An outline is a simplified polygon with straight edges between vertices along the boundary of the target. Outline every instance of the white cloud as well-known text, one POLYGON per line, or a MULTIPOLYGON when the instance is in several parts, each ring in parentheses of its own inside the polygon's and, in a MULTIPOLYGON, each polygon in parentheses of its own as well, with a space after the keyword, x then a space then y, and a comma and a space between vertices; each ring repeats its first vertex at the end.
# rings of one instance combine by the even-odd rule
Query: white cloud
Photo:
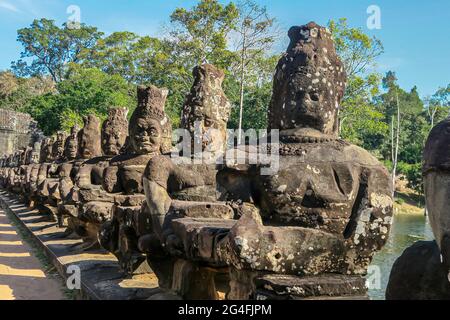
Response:
POLYGON ((0 8, 1 8, 11 11, 16 12, 20 12, 20 11, 17 7, 10 3, 5 1, 0 0, 0 8))

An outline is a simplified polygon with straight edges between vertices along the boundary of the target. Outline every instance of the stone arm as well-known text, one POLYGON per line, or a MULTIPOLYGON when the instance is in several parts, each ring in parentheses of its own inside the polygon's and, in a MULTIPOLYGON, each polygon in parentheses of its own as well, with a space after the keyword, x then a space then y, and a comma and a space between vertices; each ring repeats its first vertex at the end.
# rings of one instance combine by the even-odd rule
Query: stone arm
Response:
POLYGON ((92 165, 89 165, 83 164, 80 168, 76 176, 76 184, 79 188, 84 189, 88 188, 91 184, 91 179, 92 165))
POLYGON ((154 231, 162 243, 171 248, 170 241, 176 248, 178 243, 173 234, 172 225, 172 220, 185 217, 196 218, 232 219, 234 215, 232 208, 225 203, 220 203, 206 195, 205 200, 197 199, 199 190, 209 191, 209 187, 208 174, 204 175, 207 168, 192 168, 180 166, 175 166, 169 158, 162 156, 158 156, 149 161, 143 177, 143 184, 147 203, 152 220, 152 226, 154 231), (178 195, 182 194, 181 199, 173 198, 174 194, 178 195), (179 193, 184 190, 190 190, 186 193, 179 193), (192 195, 192 199, 188 197, 192 195))
MULTIPOLYGON (((90 163, 90 162, 82 164, 78 171, 76 175, 76 183, 79 188, 84 189, 90 189, 94 186, 102 186, 106 170, 109 166, 109 161, 99 161, 94 163, 90 163)), ((108 170, 109 174, 113 173, 114 170, 108 170)), ((114 174, 111 175, 114 176, 114 174)))
POLYGON ((104 170, 103 177, 103 181, 102 183, 104 190, 110 193, 116 193, 122 191, 122 188, 120 184, 119 175, 119 170, 118 166, 114 165, 108 167, 104 170))
POLYGON ((165 243, 163 232, 166 216, 169 212, 171 206, 172 200, 168 192, 168 182, 173 169, 173 165, 169 158, 158 156, 150 160, 143 175, 143 185, 147 203, 152 222, 152 228, 162 243, 165 243))
POLYGON ((66 200, 69 195, 74 187, 73 174, 74 167, 72 163, 65 163, 61 165, 61 166, 59 174, 59 190, 61 199, 66 200))
POLYGON ((36 185, 37 183, 37 192, 40 193, 47 190, 47 182, 49 165, 48 163, 45 163, 41 164, 38 171, 37 180, 36 185))

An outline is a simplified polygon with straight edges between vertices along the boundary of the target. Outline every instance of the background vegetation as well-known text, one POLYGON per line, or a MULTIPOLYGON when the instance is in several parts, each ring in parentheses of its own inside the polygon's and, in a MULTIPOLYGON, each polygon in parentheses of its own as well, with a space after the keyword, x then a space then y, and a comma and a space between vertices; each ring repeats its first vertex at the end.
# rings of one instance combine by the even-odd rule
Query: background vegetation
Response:
MULTIPOLYGON (((11 64, 11 70, 0 71, 0 107, 30 113, 39 123, 45 134, 50 135, 61 129, 68 130, 74 123, 80 123, 83 115, 94 112, 103 118, 110 107, 127 107, 132 110, 136 105, 135 93, 137 84, 152 84, 170 89, 166 109, 175 127, 179 125, 181 108, 192 83, 192 67, 207 62, 217 65, 226 71, 225 90, 234 107, 229 124, 230 128, 265 128, 267 123, 267 110, 271 96, 273 72, 281 53, 274 53, 271 48, 280 35, 276 19, 264 8, 249 0, 223 5, 216 0, 201 0, 193 8, 177 8, 170 17, 170 25, 166 34, 159 38, 139 35, 126 31, 106 35, 95 27, 82 24, 79 29, 70 29, 67 25, 57 26, 54 21, 46 19, 35 20, 29 27, 18 30, 17 40, 24 46, 20 58, 11 64)), ((377 59, 385 52, 381 41, 368 36, 360 29, 349 26, 345 18, 329 22, 328 26, 335 39, 337 51, 344 61, 349 79, 340 115, 340 133, 343 138, 368 150, 385 163, 395 176, 401 174, 407 179, 409 187, 421 193, 421 156, 426 137, 435 124, 448 116, 450 84, 442 87, 432 96, 421 100, 417 88, 400 88, 394 71, 382 74, 375 72, 377 59)))

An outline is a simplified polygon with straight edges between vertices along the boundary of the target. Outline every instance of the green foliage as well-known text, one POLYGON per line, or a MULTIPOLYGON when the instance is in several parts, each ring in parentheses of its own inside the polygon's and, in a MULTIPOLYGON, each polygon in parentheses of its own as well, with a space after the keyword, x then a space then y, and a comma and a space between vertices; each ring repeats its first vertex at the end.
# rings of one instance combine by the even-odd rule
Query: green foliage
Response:
POLYGON ((421 162, 416 164, 410 165, 409 169, 407 170, 406 175, 408 182, 407 186, 422 195, 424 194, 424 190, 422 174, 422 166, 421 162))
MULTIPOLYGON (((272 93, 272 87, 270 83, 266 83, 262 88, 252 87, 248 88, 244 96, 244 105, 246 106, 243 110, 243 119, 242 128, 243 130, 254 129, 267 129, 267 118, 268 108, 272 93)), ((235 104, 235 106, 232 110, 231 116, 228 125, 229 128, 236 129, 238 128, 239 120, 239 111, 238 104, 235 104)))
POLYGON ((404 162, 399 162, 398 165, 398 173, 404 175, 406 178, 408 182, 407 183, 407 187, 412 189, 418 193, 423 195, 423 190, 422 167, 422 163, 409 164, 404 162))
POLYGON ((215 0, 201 0, 198 4, 189 10, 182 8, 178 8, 170 15, 170 21, 174 27, 170 35, 175 39, 177 50, 184 54, 179 57, 184 59, 185 66, 188 70, 207 61, 220 67, 224 68, 228 65, 232 55, 227 53, 227 36, 234 27, 238 17, 238 10, 233 2, 225 6, 215 0))
POLYGON ((70 73, 70 77, 66 80, 58 83, 58 94, 49 94, 38 96, 32 100, 25 110, 33 116, 39 123, 41 128, 45 134, 51 134, 58 130, 63 129, 67 130, 76 123, 80 124, 82 116, 92 113, 104 118, 109 108, 116 107, 126 107, 132 110, 135 106, 135 100, 133 96, 134 86, 130 85, 121 77, 117 75, 108 75, 97 69, 84 69, 78 66, 72 66, 70 73))
POLYGON ((353 28, 348 26, 347 19, 342 18, 337 21, 330 20, 328 26, 333 36, 337 53, 341 58, 344 64, 348 79, 345 95, 341 104, 340 121, 340 132, 342 137, 354 143, 370 150, 376 150, 380 140, 383 140, 388 132, 388 125, 384 122, 380 121, 383 117, 382 112, 372 103, 372 98, 379 93, 379 87, 381 78, 379 74, 369 71, 376 66, 376 58, 382 54, 384 49, 380 41, 374 37, 370 37, 363 32, 361 28, 353 28))
POLYGON ((55 87, 53 81, 48 77, 42 77, 20 78, 16 77, 12 72, 6 71, 0 73, 0 108, 10 109, 17 111, 23 111, 33 98, 37 96, 52 92, 55 92, 55 87))
POLYGON ((97 28, 88 26, 81 24, 79 29, 69 29, 65 23, 61 28, 56 26, 53 20, 43 19, 39 20, 34 20, 30 27, 18 30, 18 36, 17 40, 23 45, 24 50, 21 54, 21 59, 12 63, 12 68, 16 75, 23 77, 32 76, 40 76, 50 74, 52 78, 55 82, 59 82, 67 78, 67 65, 72 62, 78 62, 81 51, 94 46, 103 33, 97 31, 97 28))

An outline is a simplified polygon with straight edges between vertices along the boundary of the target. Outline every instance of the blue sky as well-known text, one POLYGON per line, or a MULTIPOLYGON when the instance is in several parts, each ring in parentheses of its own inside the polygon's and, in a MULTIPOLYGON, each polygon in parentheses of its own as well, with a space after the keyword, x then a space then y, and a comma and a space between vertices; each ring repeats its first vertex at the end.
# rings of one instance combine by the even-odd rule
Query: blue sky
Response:
MULTIPOLYGON (((277 18, 282 28, 286 31, 290 26, 315 21, 320 24, 326 24, 329 19, 336 19, 347 16, 350 25, 363 28, 366 32, 379 38, 384 44, 385 52, 378 62, 378 71, 383 72, 390 70, 396 71, 401 86, 407 90, 417 85, 421 96, 433 94, 437 89, 450 83, 450 1, 446 0, 347 0, 343 1, 329 0, 257 0, 257 2, 267 6, 271 14, 277 18), (366 10, 371 5, 377 5, 381 10, 381 30, 368 30, 366 22, 368 17, 366 10)), ((94 1, 80 0, 0 0, 0 69, 10 68, 10 62, 19 58, 21 47, 16 41, 16 29, 28 26, 33 19, 45 17, 56 20, 58 24, 65 22, 69 16, 66 11, 68 6, 75 5, 80 6, 82 22, 95 26, 105 33, 126 30, 143 35, 157 36, 161 34, 163 25, 167 24, 170 13, 177 7, 189 7, 198 2, 193 0, 129 0, 125 1, 111 0, 98 0, 94 1)), ((288 42, 287 36, 283 36, 279 45, 280 50, 286 47, 288 42)))

